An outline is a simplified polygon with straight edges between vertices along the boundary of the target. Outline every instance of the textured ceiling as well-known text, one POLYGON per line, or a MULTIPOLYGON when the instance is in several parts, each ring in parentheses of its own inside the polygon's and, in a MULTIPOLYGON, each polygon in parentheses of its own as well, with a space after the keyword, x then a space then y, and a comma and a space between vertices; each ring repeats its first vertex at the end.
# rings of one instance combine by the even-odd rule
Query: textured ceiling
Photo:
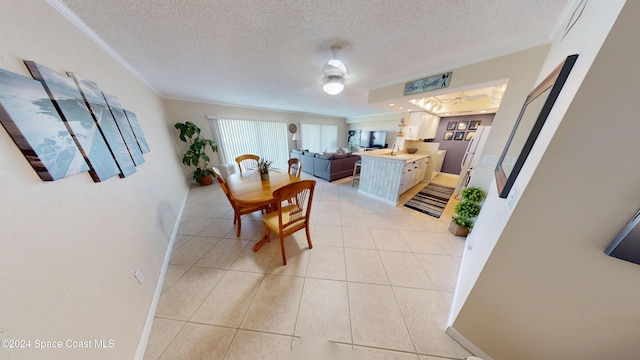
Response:
POLYGON ((549 42, 562 27, 561 23, 575 0, 323 0, 60 0, 73 12, 163 97, 167 97, 344 117, 353 117, 388 112, 367 103, 369 90, 434 74, 438 72, 549 42), (330 57, 329 49, 334 43, 343 47, 339 57, 346 65, 349 75, 344 92, 335 96, 326 95, 321 88, 321 69, 330 57))

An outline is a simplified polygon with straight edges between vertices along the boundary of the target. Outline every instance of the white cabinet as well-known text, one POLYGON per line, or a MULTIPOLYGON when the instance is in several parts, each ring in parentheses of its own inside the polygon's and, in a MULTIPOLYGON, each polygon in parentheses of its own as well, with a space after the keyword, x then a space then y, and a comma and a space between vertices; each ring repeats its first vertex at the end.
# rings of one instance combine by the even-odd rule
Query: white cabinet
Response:
POLYGON ((404 167, 404 171, 402 177, 399 192, 400 195, 411 188, 423 179, 418 179, 419 174, 420 160, 415 161, 407 162, 404 167))
POLYGON ((428 158, 425 158, 418 160, 418 168, 416 176, 416 184, 424 180, 428 163, 428 158))
POLYGON ((434 138, 436 134, 440 121, 440 117, 426 112, 412 112, 410 115, 409 122, 405 134, 406 140, 414 140, 434 138))

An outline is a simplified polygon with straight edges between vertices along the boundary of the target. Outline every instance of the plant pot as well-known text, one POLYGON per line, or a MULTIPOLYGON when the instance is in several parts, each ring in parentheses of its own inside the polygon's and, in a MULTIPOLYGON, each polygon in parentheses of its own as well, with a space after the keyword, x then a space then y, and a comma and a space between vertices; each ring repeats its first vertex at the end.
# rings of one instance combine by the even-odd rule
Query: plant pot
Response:
POLYGON ((261 179, 261 180, 265 181, 263 180, 269 180, 269 174, 268 172, 266 173, 260 173, 261 179))
POLYGON ((462 237, 466 237, 469 233, 469 229, 456 223, 452 221, 451 222, 449 228, 449 230, 453 235, 462 237))
POLYGON ((213 184, 214 180, 212 173, 201 178, 199 185, 204 186, 210 185, 213 184))

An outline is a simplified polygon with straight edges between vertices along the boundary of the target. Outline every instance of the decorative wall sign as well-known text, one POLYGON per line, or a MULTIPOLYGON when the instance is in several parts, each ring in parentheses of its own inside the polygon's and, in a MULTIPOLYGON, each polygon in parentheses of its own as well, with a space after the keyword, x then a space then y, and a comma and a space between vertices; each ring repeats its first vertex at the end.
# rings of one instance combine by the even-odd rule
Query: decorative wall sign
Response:
POLYGON ((42 180, 49 181, 55 180, 89 170, 88 166, 40 81, 35 80, 0 69, 0 121, 30 164, 42 180))
POLYGON ((463 140, 465 136, 465 131, 456 131, 454 135, 454 140, 463 140))
POLYGON ((136 172, 136 168, 125 142, 112 114, 111 113, 102 93, 95 83, 72 73, 67 74, 74 80, 94 118, 101 130, 111 150, 120 170, 120 177, 126 177, 136 172))
POLYGON ((149 146, 147 143, 139 123, 137 118, 135 114, 130 111, 125 109, 124 111, 133 131, 133 133, 143 154, 150 152, 149 146))
POLYGON ((482 121, 470 121, 469 128, 467 129, 472 130, 477 130, 481 122, 482 121))
POLYGON ((428 91, 443 88, 448 88, 451 77, 452 72, 442 74, 433 76, 405 83, 404 92, 404 96, 428 91))
POLYGON ((108 146, 73 80, 65 75, 31 61, 24 61, 35 80, 41 81, 43 86, 89 166, 89 173, 95 182, 103 181, 118 174, 119 170, 108 146))
POLYGON ((141 149, 136 140, 130 124, 118 99, 114 96, 103 92, 103 95, 120 131, 135 165, 141 165, 145 161, 142 155, 141 149))
POLYGON ((457 130, 466 130, 468 126, 469 122, 467 121, 461 121, 458 123, 457 130))
POLYGON ((452 131, 447 131, 444 133, 443 140, 452 140, 453 138, 453 136, 454 132, 452 131))
POLYGON ((448 121, 447 128, 445 129, 450 130, 456 130, 457 124, 457 122, 455 121, 450 121, 449 123, 448 121))

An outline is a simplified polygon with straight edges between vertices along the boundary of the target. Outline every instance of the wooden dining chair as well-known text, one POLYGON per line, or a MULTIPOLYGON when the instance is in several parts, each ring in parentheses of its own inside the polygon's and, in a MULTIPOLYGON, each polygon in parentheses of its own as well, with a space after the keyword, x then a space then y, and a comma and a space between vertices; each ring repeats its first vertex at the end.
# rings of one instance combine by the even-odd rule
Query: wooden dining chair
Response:
POLYGON ((300 178, 301 170, 302 169, 301 160, 297 158, 292 158, 288 160, 288 170, 289 174, 290 174, 299 178, 300 178))
POLYGON ((236 237, 239 237, 241 233, 241 216, 247 214, 252 213, 258 211, 262 211, 266 212, 269 208, 269 206, 242 206, 238 204, 232 199, 230 191, 225 181, 222 177, 220 172, 218 168, 213 167, 214 174, 221 187, 232 207, 234 211, 234 226, 236 223, 238 224, 236 237))
POLYGON ((238 165, 240 173, 242 173, 244 167, 244 170, 256 170, 258 165, 258 162, 260 158, 258 155, 248 154, 237 156, 235 160, 238 165))
POLYGON ((265 228, 264 238, 268 241, 272 231, 279 237, 280 241, 283 263, 286 266, 286 259, 284 242, 284 238, 300 230, 305 229, 309 250, 313 247, 310 235, 309 224, 310 213, 316 181, 314 180, 301 180, 301 181, 289 184, 277 189, 273 193, 275 211, 269 212, 263 216, 263 221, 265 228))

